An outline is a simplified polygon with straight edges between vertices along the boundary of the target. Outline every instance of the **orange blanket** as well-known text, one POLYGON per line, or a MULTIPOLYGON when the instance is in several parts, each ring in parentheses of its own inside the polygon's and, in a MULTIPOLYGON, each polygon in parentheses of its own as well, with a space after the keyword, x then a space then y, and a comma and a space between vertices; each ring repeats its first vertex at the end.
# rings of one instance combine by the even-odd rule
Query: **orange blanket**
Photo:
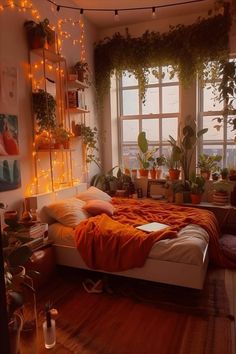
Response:
POLYGON ((111 218, 104 214, 90 218, 84 221, 78 225, 75 232, 75 236, 77 247, 84 261, 90 268, 103 270, 111 272, 120 271, 136 267, 142 267, 154 243, 159 240, 166 238, 171 238, 176 237, 179 230, 190 223, 199 225, 205 229, 208 233, 210 238, 209 247, 210 260, 215 264, 228 267, 234 266, 231 261, 227 260, 220 250, 218 239, 220 235, 218 223, 213 213, 205 210, 180 206, 166 203, 161 203, 150 201, 142 201, 129 199, 113 198, 113 204, 116 209, 115 215, 111 218), (166 229, 148 234, 138 230, 134 227, 151 221, 155 221, 171 225, 166 229))

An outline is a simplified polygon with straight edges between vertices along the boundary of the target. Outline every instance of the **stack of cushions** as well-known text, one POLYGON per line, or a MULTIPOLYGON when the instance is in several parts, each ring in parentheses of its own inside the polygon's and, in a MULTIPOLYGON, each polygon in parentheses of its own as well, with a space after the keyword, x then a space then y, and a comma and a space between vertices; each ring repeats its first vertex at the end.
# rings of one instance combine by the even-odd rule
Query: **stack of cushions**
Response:
POLYGON ((74 228, 83 220, 87 219, 91 215, 93 216, 105 213, 110 216, 112 216, 114 212, 114 208, 110 202, 111 198, 108 194, 100 190, 95 187, 89 187, 88 190, 77 195, 76 197, 58 201, 43 208, 44 216, 46 213, 48 220, 43 221, 50 223, 57 221, 66 226, 74 228))

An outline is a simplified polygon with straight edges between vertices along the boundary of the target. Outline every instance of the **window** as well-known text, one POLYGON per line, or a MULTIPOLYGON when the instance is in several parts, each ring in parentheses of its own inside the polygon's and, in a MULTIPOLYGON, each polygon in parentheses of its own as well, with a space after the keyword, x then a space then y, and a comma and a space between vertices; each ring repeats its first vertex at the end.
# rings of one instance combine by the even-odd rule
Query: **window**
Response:
MULTIPOLYGON (((221 166, 229 166, 236 165, 236 146, 234 140, 235 135, 235 131, 232 131, 232 126, 225 121, 223 121, 220 128, 218 129, 215 127, 218 125, 217 121, 217 117, 222 117, 222 111, 224 108, 224 102, 219 102, 216 98, 217 96, 213 92, 213 86, 210 80, 205 82, 205 86, 199 83, 199 126, 203 128, 208 128, 208 132, 203 135, 202 143, 199 147, 199 153, 203 153, 211 155, 215 155, 218 154, 222 156, 221 166)), ((217 85, 214 91, 217 92, 217 85)), ((220 77, 219 80, 220 83, 220 77)))
POLYGON ((120 131, 120 158, 122 166, 132 169, 139 168, 137 158, 138 147, 137 142, 138 133, 145 130, 150 149, 155 146, 159 147, 157 155, 163 154, 166 155, 170 152, 170 144, 168 143, 169 135, 177 138, 179 114, 179 82, 177 76, 171 77, 172 66, 169 66, 156 68, 150 69, 149 80, 147 87, 145 105, 141 100, 137 81, 135 77, 127 72, 123 72, 122 78, 119 80, 120 88, 119 92, 120 106, 119 133, 120 131))

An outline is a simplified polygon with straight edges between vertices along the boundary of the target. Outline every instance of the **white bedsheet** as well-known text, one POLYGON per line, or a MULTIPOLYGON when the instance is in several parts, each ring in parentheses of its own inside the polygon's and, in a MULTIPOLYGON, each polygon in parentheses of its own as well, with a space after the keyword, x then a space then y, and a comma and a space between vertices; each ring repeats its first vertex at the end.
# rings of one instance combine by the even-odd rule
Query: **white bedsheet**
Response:
MULTIPOLYGON (((149 258, 154 259, 183 263, 188 264, 201 265, 203 262, 204 253, 206 249, 207 245, 209 241, 209 237, 206 231, 202 228, 200 226, 191 224, 182 229, 178 234, 178 237, 175 239, 168 239, 159 241, 154 244, 149 254, 149 258)), ((74 229, 64 226, 59 223, 54 223, 49 226, 49 239, 53 241, 57 245, 65 246, 76 247, 74 236, 74 229)))

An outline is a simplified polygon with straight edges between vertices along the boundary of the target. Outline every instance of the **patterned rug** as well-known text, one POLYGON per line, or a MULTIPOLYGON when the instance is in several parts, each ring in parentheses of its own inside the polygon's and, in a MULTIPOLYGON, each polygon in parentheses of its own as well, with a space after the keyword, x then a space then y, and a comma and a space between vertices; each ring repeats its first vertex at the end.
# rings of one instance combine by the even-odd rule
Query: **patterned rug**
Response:
POLYGON ((81 284, 84 279, 91 278, 95 281, 102 277, 98 274, 78 271, 65 271, 61 270, 53 282, 46 287, 38 294, 39 332, 39 354, 48 352, 43 347, 41 325, 43 319, 42 310, 46 301, 51 300, 60 313, 56 319, 57 333, 57 345, 52 351, 56 353, 91 354, 199 354, 232 354, 231 339, 231 321, 234 320, 230 313, 227 296, 225 290, 224 279, 221 271, 209 271, 203 291, 194 290, 118 277, 110 277, 103 278, 104 292, 95 294, 86 292, 81 284))

